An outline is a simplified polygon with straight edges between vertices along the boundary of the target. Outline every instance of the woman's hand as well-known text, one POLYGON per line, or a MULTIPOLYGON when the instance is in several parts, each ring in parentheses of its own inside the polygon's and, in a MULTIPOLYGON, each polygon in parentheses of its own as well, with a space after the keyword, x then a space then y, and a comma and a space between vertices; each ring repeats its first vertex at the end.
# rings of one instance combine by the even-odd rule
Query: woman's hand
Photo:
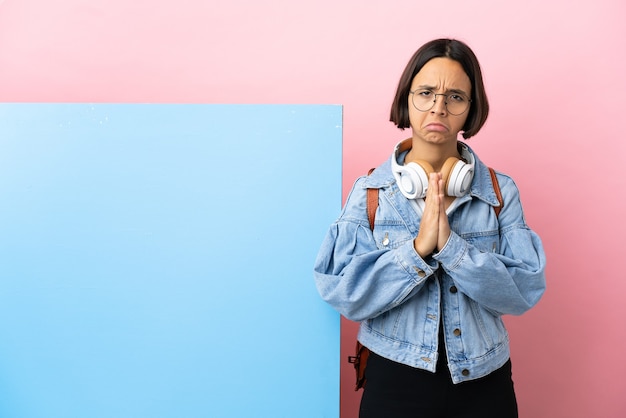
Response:
POLYGON ((441 250, 448 240, 450 233, 450 229, 447 216, 445 209, 445 196, 443 180, 441 173, 431 173, 429 176, 429 185, 426 196, 424 212, 421 219, 419 232, 414 241, 414 247, 417 253, 423 258, 431 254, 436 250, 441 250))

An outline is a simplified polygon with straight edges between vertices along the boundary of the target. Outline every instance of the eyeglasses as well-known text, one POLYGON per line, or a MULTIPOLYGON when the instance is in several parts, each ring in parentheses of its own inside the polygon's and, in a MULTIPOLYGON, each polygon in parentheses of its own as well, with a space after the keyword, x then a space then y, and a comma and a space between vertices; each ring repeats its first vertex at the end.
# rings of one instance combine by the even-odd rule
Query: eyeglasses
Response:
POLYGON ((437 96, 444 96, 444 103, 448 112, 455 116, 463 114, 469 107, 471 100, 461 93, 436 94, 429 90, 416 90, 409 93, 412 94, 412 103, 417 110, 424 112, 431 110, 434 106, 436 102, 437 96))

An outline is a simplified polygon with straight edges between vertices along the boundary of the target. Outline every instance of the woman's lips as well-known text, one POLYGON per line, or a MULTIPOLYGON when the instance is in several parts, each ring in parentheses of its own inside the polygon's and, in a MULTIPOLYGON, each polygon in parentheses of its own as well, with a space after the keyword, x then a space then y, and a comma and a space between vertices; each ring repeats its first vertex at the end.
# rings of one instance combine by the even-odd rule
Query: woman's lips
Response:
POLYGON ((438 123, 428 123, 425 128, 430 131, 441 132, 446 132, 449 130, 448 129, 445 125, 438 123))

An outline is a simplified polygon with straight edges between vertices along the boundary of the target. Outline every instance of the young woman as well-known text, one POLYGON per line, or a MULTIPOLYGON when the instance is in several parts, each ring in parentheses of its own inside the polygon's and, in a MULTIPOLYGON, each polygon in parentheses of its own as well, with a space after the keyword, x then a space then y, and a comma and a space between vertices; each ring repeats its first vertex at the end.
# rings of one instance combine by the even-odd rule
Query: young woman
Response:
POLYGON ((489 169, 459 137, 469 138, 478 132, 486 120, 489 108, 478 61, 470 48, 458 40, 438 39, 421 46, 410 60, 401 77, 391 110, 391 121, 401 129, 411 128, 411 137, 397 144, 391 156, 370 175, 357 180, 338 219, 332 224, 318 254, 314 269, 316 284, 321 296, 345 317, 360 322, 358 340, 371 351, 366 370, 366 383, 361 403, 360 417, 451 417, 502 418, 517 417, 517 407, 512 378, 508 335, 502 320, 504 314, 520 315, 536 304, 545 290, 545 256, 540 239, 525 222, 518 190, 511 178, 498 172, 495 188, 489 169), (370 228, 366 205, 368 188, 378 189, 379 199, 374 228, 370 228), (504 205, 499 203, 496 193, 499 187, 504 205))

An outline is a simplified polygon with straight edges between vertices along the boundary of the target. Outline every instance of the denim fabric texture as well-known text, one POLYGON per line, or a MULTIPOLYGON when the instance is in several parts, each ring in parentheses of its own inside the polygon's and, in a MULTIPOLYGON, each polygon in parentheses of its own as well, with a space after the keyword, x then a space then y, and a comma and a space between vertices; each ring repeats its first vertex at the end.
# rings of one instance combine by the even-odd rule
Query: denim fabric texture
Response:
POLYGON ((488 168, 469 148, 475 158, 475 168, 470 193, 460 198, 448 217, 452 232, 446 244, 439 252, 422 259, 414 249, 413 242, 419 230, 421 215, 400 191, 391 170, 391 159, 387 160, 371 174, 357 179, 337 220, 330 226, 315 261, 314 276, 317 288, 322 298, 348 319, 360 322, 358 338, 361 343, 382 357, 414 367, 435 372, 438 358, 438 328, 443 327, 448 366, 454 384, 483 377, 503 366, 510 357, 509 337, 502 320, 504 314, 520 315, 535 305, 546 290, 545 271, 546 258, 540 238, 526 223, 517 186, 511 178, 498 172, 497 176, 504 203, 498 218, 492 208, 498 204, 488 168), (379 203, 374 230, 370 229, 366 208, 367 188, 379 188, 379 203))

